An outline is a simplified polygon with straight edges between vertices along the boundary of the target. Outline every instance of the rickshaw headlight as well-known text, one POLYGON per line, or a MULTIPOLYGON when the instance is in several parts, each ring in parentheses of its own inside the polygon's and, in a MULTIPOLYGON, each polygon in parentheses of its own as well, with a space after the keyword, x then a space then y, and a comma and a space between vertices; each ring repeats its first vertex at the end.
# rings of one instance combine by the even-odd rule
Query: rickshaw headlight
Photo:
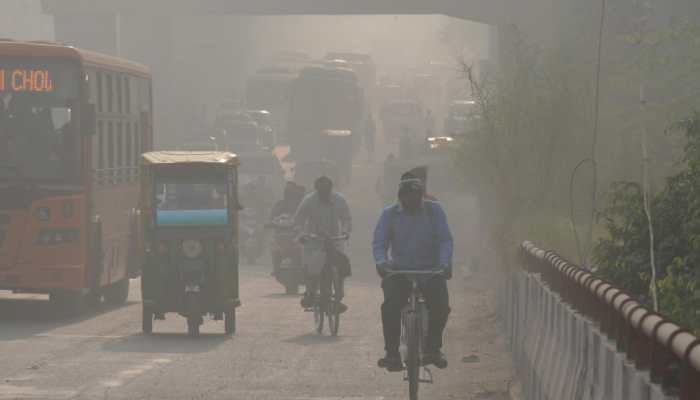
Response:
POLYGON ((216 242, 216 251, 217 255, 225 255, 227 251, 226 241, 221 240, 216 242))
POLYGON ((198 257, 201 255, 203 248, 201 241, 194 239, 187 239, 182 242, 182 246, 183 254, 187 257, 193 259, 198 257))

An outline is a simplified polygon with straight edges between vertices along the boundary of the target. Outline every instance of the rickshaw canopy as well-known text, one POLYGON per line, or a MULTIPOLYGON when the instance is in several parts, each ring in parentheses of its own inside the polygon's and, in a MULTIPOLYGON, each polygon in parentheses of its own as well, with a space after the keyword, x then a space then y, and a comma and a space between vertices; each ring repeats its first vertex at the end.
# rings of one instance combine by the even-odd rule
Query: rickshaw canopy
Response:
POLYGON ((206 151, 157 151, 155 152, 149 152, 142 155, 142 165, 148 166, 163 165, 187 164, 206 165, 223 165, 235 167, 239 165, 239 160, 236 154, 228 152, 206 151))

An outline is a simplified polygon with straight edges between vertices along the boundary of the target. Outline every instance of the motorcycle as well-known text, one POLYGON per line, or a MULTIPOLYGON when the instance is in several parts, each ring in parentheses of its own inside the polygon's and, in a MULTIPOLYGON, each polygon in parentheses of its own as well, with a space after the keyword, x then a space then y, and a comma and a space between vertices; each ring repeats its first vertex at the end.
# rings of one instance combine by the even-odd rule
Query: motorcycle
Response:
POLYGON ((273 274, 278 282, 284 286, 287 294, 298 294, 299 287, 304 281, 304 270, 302 262, 302 248, 297 239, 297 235, 291 226, 291 216, 287 214, 276 217, 268 227, 274 229, 273 242, 271 252, 273 263, 273 274))

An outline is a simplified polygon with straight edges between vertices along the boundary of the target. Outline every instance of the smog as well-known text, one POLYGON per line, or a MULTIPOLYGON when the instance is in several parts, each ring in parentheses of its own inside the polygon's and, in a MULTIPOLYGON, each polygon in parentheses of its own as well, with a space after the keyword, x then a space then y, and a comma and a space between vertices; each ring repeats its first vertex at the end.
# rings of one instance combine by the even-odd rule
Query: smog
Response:
POLYGON ((470 1, 267 1, 5 0, 0 17, 0 399, 485 399, 580 399, 582 393, 609 399, 673 398, 696 399, 700 359, 695 231, 697 183, 700 6, 684 1, 470 1))

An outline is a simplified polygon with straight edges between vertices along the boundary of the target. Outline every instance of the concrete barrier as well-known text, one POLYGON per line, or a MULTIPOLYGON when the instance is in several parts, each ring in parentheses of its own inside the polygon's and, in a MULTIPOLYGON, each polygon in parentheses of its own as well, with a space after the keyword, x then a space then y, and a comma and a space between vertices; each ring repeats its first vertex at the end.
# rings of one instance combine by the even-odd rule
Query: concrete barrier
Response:
POLYGON ((649 372, 639 370, 628 360, 625 353, 618 351, 618 345, 599 330, 596 324, 569 305, 541 279, 540 274, 524 271, 513 272, 508 291, 507 327, 511 338, 510 344, 515 367, 522 386, 523 397, 527 400, 668 400, 680 398, 672 393, 664 393, 660 385, 651 382, 649 372))

